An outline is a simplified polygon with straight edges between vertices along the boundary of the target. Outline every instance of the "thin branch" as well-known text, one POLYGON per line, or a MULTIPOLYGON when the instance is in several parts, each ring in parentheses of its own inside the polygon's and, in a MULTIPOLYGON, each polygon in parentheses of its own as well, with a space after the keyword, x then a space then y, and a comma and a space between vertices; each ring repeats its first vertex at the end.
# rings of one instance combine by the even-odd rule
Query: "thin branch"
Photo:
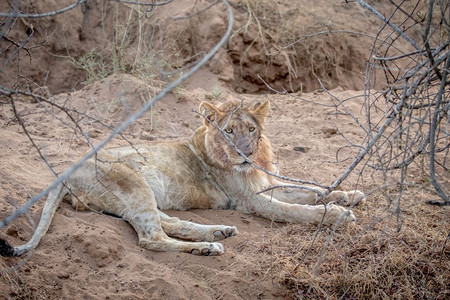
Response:
POLYGON ((323 192, 312 187, 298 185, 286 184, 276 184, 263 189, 257 192, 256 194, 260 194, 263 193, 279 188, 291 188, 305 190, 313 192, 321 196, 323 192))
POLYGON ((122 3, 127 4, 142 6, 150 6, 154 7, 157 6, 162 6, 170 3, 174 1, 175 0, 169 0, 161 2, 157 2, 153 1, 150 3, 137 1, 121 0, 108 0, 110 1, 122 3))
POLYGON ((280 48, 284 50, 308 38, 321 35, 328 34, 340 33, 342 34, 357 35, 367 37, 373 39, 376 37, 365 33, 352 31, 344 30, 329 30, 327 31, 323 31, 317 32, 310 34, 304 35, 300 38, 293 42, 280 48))
POLYGON ((219 3, 219 0, 216 0, 203 8, 197 11, 186 16, 174 17, 170 17, 171 20, 183 20, 191 18, 200 14, 214 6, 218 3, 219 3))
POLYGON ((355 116, 353 115, 343 103, 341 100, 327 90, 323 84, 320 78, 316 76, 317 79, 321 87, 331 98, 336 100, 338 103, 339 104, 335 106, 337 107, 342 106, 342 107, 346 112, 355 122, 367 135, 368 133, 368 132, 355 116))
POLYGON ((281 91, 277 90, 271 86, 258 74, 257 75, 257 76, 266 86, 269 90, 278 94, 282 95, 286 95, 295 99, 296 99, 309 103, 320 106, 329 107, 336 107, 336 105, 332 104, 326 104, 320 103, 305 99, 294 94, 290 93, 285 90, 281 91))
POLYGON ((30 135, 22 119, 17 112, 13 97, 11 97, 10 96, 13 113, 16 119, 31 143, 38 153, 41 158, 55 177, 58 177, 58 175, 48 161, 34 141, 34 140, 30 135))
MULTIPOLYGON (((428 8, 426 25, 422 35, 427 55, 430 62, 430 66, 435 64, 433 55, 432 55, 429 43, 428 37, 430 30, 431 20, 432 22, 433 9, 435 2, 435 0, 429 0, 428 3, 428 8)), ((442 81, 442 76, 439 71, 436 65, 433 69, 440 81, 441 79, 442 81)))
POLYGON ((411 94, 415 91, 415 87, 410 87, 408 90, 405 86, 405 92, 401 100, 394 108, 383 124, 380 128, 375 136, 371 140, 363 151, 357 156, 344 173, 340 178, 335 181, 332 185, 328 187, 328 191, 331 192, 345 180, 348 176, 377 142, 383 134, 384 132, 389 126, 393 121, 397 111, 403 106, 405 102, 411 94))
POLYGON ((448 70, 450 67, 450 50, 447 54, 447 60, 442 76, 441 85, 438 94, 436 102, 435 110, 431 126, 430 133, 430 170, 431 182, 435 188, 438 192, 440 196, 446 203, 450 202, 449 198, 445 191, 436 179, 435 168, 435 138, 437 123, 438 122, 440 105, 446 84, 447 74, 448 76, 448 70))
POLYGON ((72 4, 61 9, 50 12, 39 14, 23 14, 16 11, 8 13, 4 13, 0 12, 0 17, 24 18, 40 18, 52 16, 67 12, 68 11, 87 1, 88 0, 78 0, 78 1, 72 4))
POLYGON ((356 0, 360 5, 367 9, 372 13, 378 17, 380 19, 386 24, 390 26, 395 32, 401 36, 417 50, 420 51, 422 50, 410 37, 406 35, 404 31, 400 29, 387 19, 370 5, 361 0, 356 0))
POLYGON ((408 57, 419 54, 425 54, 428 52, 425 50, 416 50, 418 51, 411 52, 396 56, 390 57, 379 57, 375 55, 372 56, 374 60, 385 61, 391 61, 398 60, 403 58, 408 57))

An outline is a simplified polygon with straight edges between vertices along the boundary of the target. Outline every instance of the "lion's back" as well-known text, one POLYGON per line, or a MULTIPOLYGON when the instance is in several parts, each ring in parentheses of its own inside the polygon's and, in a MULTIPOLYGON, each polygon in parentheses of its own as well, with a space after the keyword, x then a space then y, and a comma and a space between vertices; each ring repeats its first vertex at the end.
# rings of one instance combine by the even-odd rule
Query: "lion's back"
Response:
POLYGON ((111 149, 107 150, 109 154, 114 156, 119 160, 138 173, 146 180, 154 194, 156 200, 160 209, 165 210, 169 209, 182 210, 193 208, 210 208, 214 207, 214 198, 212 194, 214 187, 210 183, 201 161, 192 151, 188 143, 157 143, 155 144, 111 149))

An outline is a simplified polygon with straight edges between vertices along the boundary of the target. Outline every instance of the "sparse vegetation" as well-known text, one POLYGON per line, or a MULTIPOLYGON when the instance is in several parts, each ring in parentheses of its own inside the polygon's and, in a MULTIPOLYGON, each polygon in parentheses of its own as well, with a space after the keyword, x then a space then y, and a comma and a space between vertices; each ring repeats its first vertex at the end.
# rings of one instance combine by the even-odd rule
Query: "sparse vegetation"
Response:
MULTIPOLYGON (((94 83, 94 82, 105 78, 119 70, 115 70, 108 57, 103 54, 99 49, 93 49, 84 55, 77 59, 72 59, 73 65, 77 68, 84 70, 87 74, 85 83, 86 85, 94 83)), ((123 69, 120 71, 124 71, 123 69)))
MULTIPOLYGON (((142 6, 131 6, 126 15, 121 11, 115 11, 113 31, 111 36, 106 37, 106 47, 102 49, 95 48, 77 58, 71 57, 72 62, 75 67, 83 70, 87 72, 85 85, 89 85, 98 80, 103 79, 110 75, 115 74, 126 73, 134 76, 150 84, 154 84, 154 80, 161 79, 163 67, 171 69, 169 63, 165 59, 170 55, 167 53, 162 53, 154 48, 152 39, 156 29, 156 22, 151 14, 146 13, 142 6), (151 35, 143 34, 151 31, 151 35)), ((108 32, 108 28, 105 28, 106 24, 103 23, 103 32, 108 32)), ((104 11, 103 16, 108 12, 104 11)))

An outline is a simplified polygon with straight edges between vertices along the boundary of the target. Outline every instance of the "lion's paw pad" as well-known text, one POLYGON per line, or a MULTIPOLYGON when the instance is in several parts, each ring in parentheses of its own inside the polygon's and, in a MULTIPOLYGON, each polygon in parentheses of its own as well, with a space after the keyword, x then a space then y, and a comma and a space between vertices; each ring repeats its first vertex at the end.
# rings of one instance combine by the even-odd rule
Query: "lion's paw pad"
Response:
POLYGON ((348 212, 347 218, 346 216, 345 222, 354 222, 356 221, 356 217, 352 211, 350 209, 348 212))
POLYGON ((366 195, 362 192, 358 190, 354 190, 356 191, 349 192, 349 198, 353 200, 351 201, 356 204, 363 203, 366 201, 366 195))
POLYGON ((333 195, 335 200, 338 204, 347 206, 354 205, 365 202, 366 198, 365 194, 362 192, 358 190, 353 190, 355 191, 336 191, 332 192, 332 196, 333 195))
POLYGON ((208 256, 215 256, 222 255, 224 252, 224 248, 222 244, 218 243, 210 243, 206 247, 199 249, 193 249, 190 253, 195 255, 208 256))
POLYGON ((214 231, 214 239, 215 241, 224 239, 229 237, 234 236, 238 234, 238 231, 236 227, 232 226, 233 227, 226 227, 220 230, 218 230, 214 231))
POLYGON ((327 215, 328 213, 327 223, 332 224, 336 223, 338 220, 342 220, 343 224, 344 223, 356 222, 356 218, 354 214, 351 210, 348 210, 341 206, 331 204, 327 206, 327 215))

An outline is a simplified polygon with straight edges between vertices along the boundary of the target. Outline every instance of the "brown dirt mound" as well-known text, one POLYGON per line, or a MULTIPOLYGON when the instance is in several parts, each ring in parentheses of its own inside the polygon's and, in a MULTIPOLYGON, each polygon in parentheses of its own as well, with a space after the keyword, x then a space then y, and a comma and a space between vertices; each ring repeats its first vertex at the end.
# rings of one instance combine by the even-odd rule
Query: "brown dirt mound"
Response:
MULTIPOLYGON (((143 8, 108 1, 104 2, 90 1, 63 14, 39 19, 19 19, 7 34, 8 40, 3 45, 1 56, 4 60, 17 50, 16 44, 26 40, 26 49, 9 63, 0 78, 9 87, 30 86, 32 90, 39 86, 48 86, 52 94, 80 88, 85 81, 91 82, 118 72, 130 73, 147 81, 156 78, 171 80, 171 72, 197 60, 214 46, 226 31, 227 19, 223 5, 218 4, 199 15, 186 19, 172 19, 186 16, 206 6, 209 2, 199 3, 187 0, 158 7, 149 13, 143 8), (32 27, 33 34, 28 36, 32 27)), ((264 93, 269 91, 258 75, 276 89, 292 91, 311 91, 319 88, 318 78, 329 88, 341 87, 356 90, 362 88, 364 68, 371 39, 363 35, 374 35, 379 21, 367 14, 356 5, 347 3, 330 3, 324 0, 316 1, 314 6, 307 0, 280 2, 245 0, 247 1, 230 1, 235 15, 234 32, 228 43, 208 65, 209 70, 239 93, 264 93), (295 45, 287 46, 296 41, 295 45)), ((20 9, 25 13, 41 13, 73 4, 71 0, 49 1, 20 1, 20 9)), ((0 11, 9 11, 10 5, 6 2, 1 2, 0 11)), ((385 6, 379 4, 381 10, 385 6)))

